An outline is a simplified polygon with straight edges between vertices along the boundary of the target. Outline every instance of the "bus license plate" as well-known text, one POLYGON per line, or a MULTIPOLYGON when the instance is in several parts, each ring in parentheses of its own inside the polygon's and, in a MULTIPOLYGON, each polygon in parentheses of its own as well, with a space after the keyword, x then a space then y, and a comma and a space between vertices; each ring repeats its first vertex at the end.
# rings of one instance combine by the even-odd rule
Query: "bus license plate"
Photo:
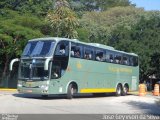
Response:
POLYGON ((26 92, 31 93, 32 93, 32 90, 26 90, 26 92))

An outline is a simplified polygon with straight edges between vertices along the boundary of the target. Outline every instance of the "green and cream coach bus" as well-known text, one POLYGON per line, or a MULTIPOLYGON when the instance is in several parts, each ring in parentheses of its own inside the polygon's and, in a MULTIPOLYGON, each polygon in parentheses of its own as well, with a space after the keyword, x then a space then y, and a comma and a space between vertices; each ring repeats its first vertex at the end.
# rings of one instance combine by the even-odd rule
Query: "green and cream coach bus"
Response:
POLYGON ((46 38, 40 38, 29 40, 22 54, 20 59, 17 58, 12 60, 10 64, 10 70, 12 70, 14 62, 19 62, 19 72, 18 83, 17 88, 20 93, 39 94, 43 96, 47 96, 53 94, 66 94, 67 98, 71 99, 75 93, 103 93, 114 92, 118 96, 122 95, 126 95, 128 91, 133 91, 138 89, 139 77, 139 73, 138 56, 135 54, 116 50, 112 47, 96 43, 85 43, 75 39, 60 38, 52 37, 46 38))

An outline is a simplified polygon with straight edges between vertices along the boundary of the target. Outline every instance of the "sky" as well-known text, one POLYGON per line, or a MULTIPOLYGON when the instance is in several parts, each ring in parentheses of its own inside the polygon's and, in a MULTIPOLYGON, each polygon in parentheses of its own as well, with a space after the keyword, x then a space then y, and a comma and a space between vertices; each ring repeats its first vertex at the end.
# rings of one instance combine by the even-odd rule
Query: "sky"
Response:
POLYGON ((136 7, 142 7, 146 10, 160 10, 160 0, 129 0, 134 4, 136 4, 136 7))

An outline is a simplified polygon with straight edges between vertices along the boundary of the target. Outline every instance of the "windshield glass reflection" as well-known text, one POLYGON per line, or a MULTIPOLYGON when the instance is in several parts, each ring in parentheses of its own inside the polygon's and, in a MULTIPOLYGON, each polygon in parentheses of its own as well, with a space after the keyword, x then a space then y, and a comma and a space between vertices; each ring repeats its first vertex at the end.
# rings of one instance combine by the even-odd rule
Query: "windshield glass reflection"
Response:
POLYGON ((51 56, 53 52, 53 50, 55 43, 54 41, 31 41, 30 43, 29 41, 25 48, 23 52, 22 57, 40 57, 51 56))

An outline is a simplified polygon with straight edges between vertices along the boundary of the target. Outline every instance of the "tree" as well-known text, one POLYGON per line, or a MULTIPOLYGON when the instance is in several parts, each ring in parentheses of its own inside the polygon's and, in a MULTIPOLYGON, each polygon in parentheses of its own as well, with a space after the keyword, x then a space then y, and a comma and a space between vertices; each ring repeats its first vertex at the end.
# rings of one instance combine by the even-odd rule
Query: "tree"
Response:
POLYGON ((0 3, 0 9, 5 9, 3 8, 7 9, 5 8, 10 9, 16 11, 18 11, 22 13, 28 13, 33 14, 40 17, 43 16, 45 16, 47 14, 48 10, 53 8, 53 0, 1 0, 0 3))
POLYGON ((72 7, 75 11, 80 11, 78 10, 83 11, 104 11, 112 7, 121 6, 128 6, 132 5, 129 0, 69 0, 70 3, 72 7))
POLYGON ((155 13, 150 12, 146 14, 150 14, 147 18, 143 17, 142 16, 140 20, 136 25, 132 25, 130 30, 125 29, 127 28, 122 27, 119 29, 115 31, 114 31, 117 35, 114 46, 118 49, 126 51, 131 52, 137 53, 139 55, 140 67, 140 77, 142 81, 149 79, 149 76, 156 76, 156 78, 160 78, 160 75, 159 70, 160 70, 159 66, 160 56, 159 58, 160 53, 159 48, 160 50, 160 12, 155 14, 155 13))
POLYGON ((17 12, 9 10, 3 10, 3 13, 8 13, 6 14, 1 14, 0 17, 0 48, 1 64, 2 74, 0 75, 4 80, 7 76, 9 63, 12 58, 18 56, 22 53, 22 50, 27 41, 28 40, 32 38, 39 37, 43 36, 39 28, 41 25, 38 18, 34 17, 31 15, 20 15, 17 12), (30 16, 30 18, 27 17, 30 16), (20 21, 23 20, 25 21, 20 21), (13 19, 10 19, 11 18, 13 19))
MULTIPOLYGON (((116 36, 118 36, 118 34, 112 34, 113 30, 114 31, 122 29, 120 27, 122 26, 129 30, 130 30, 132 25, 136 24, 145 13, 143 9, 139 9, 132 7, 128 6, 130 7, 115 7, 110 9, 106 11, 100 12, 88 12, 82 16, 82 18, 80 21, 80 25, 84 27, 83 28, 87 30, 89 34, 88 35, 87 41, 90 42, 97 42, 102 43, 108 45, 114 45, 112 44, 115 39, 116 41, 116 36), (111 41, 112 39, 113 41, 111 41)), ((114 33, 116 33, 115 31, 114 33)))
POLYGON ((66 0, 56 0, 55 7, 56 8, 52 11, 48 12, 47 17, 46 16, 47 21, 51 24, 51 28, 52 26, 54 33, 55 31, 55 36, 59 37, 76 38, 77 38, 78 35, 76 29, 79 24, 78 25, 78 21, 76 17, 76 14, 70 9, 69 4, 66 0))
POLYGON ((160 48, 160 35, 159 31, 160 25, 160 12, 147 12, 142 9, 138 9, 133 7, 115 7, 103 12, 89 12, 83 15, 83 16, 80 22, 83 27, 83 29, 88 31, 87 38, 88 39, 84 41, 102 43, 107 45, 112 46, 117 49, 128 52, 132 52, 137 54, 139 55, 140 67, 140 78, 142 81, 148 79, 150 75, 151 76, 154 75, 158 78, 160 78, 159 69, 159 64, 160 58, 158 57, 160 54, 159 50, 160 48))

